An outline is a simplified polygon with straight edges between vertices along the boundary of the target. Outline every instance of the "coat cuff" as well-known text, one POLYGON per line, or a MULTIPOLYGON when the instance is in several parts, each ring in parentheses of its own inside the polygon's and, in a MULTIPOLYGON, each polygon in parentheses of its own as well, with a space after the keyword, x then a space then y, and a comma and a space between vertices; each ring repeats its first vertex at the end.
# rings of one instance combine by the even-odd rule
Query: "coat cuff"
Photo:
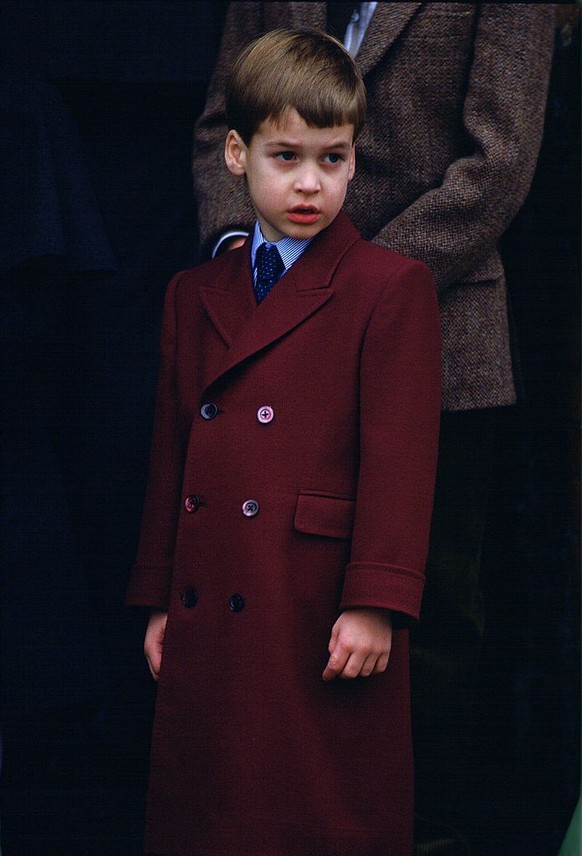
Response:
POLYGON ((144 606, 167 611, 169 604, 172 568, 164 568, 157 566, 147 566, 136 564, 132 570, 125 602, 125 606, 144 606))
POLYGON ((370 607, 390 609, 397 613, 401 613, 415 619, 419 618, 425 578, 423 573, 413 569, 380 563, 362 562, 353 562, 347 566, 340 609, 370 607))

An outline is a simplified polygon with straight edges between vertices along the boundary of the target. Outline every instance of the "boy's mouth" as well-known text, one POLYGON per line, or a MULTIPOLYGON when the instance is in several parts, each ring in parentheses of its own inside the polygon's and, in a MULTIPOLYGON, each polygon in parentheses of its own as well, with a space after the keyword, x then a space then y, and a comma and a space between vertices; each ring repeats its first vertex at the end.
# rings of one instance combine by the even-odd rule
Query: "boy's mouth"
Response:
POLYGON ((306 225, 316 222, 320 215, 319 209, 314 206, 296 206, 288 211, 288 216, 290 221, 296 223, 306 225))

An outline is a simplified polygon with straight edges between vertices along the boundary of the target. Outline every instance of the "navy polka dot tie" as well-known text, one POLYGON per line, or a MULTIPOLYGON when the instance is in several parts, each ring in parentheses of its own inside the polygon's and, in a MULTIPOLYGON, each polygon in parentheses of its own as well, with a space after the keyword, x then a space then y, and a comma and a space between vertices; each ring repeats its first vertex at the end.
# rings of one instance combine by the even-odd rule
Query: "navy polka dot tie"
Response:
POLYGON ((276 246, 263 243, 258 247, 255 260, 256 272, 256 278, 254 286, 256 300, 258 304, 263 300, 283 273, 284 267, 281 257, 276 246))

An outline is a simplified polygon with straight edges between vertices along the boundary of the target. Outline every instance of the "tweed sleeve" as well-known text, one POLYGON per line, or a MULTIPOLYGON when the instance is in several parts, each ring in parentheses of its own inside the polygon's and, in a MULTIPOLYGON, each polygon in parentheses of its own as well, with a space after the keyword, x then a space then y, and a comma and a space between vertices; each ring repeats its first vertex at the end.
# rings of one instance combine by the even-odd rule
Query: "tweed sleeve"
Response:
POLYGON ((449 165, 440 186, 429 188, 371 239, 412 258, 421 259, 432 269, 439 290, 470 277, 471 271, 484 263, 522 204, 530 186, 541 142, 554 36, 554 7, 550 4, 482 3, 480 7, 474 39, 471 65, 462 114, 463 128, 471 149, 449 165))
POLYGON ((261 32, 262 21, 261 4, 253 2, 230 3, 225 21, 219 57, 209 85, 207 100, 204 111, 196 123, 194 132, 193 177, 202 251, 203 256, 208 257, 212 247, 225 229, 241 229, 249 233, 254 221, 254 214, 246 188, 246 184, 227 170, 224 160, 224 145, 227 129, 224 102, 224 91, 233 60, 246 45, 261 32))

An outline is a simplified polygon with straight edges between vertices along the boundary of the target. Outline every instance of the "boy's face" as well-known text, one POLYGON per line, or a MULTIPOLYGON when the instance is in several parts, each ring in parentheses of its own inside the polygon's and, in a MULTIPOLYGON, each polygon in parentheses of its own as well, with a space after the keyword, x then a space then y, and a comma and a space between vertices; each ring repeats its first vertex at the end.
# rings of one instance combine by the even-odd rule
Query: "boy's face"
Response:
POLYGON ((275 242, 286 236, 299 239, 313 238, 334 220, 343 205, 348 183, 354 174, 355 164, 355 150, 353 142, 353 128, 351 124, 326 128, 310 128, 294 108, 289 108, 278 122, 263 120, 247 147, 235 130, 229 131, 225 147, 225 157, 228 168, 235 175, 246 175, 249 191, 263 235, 270 242, 275 242))

